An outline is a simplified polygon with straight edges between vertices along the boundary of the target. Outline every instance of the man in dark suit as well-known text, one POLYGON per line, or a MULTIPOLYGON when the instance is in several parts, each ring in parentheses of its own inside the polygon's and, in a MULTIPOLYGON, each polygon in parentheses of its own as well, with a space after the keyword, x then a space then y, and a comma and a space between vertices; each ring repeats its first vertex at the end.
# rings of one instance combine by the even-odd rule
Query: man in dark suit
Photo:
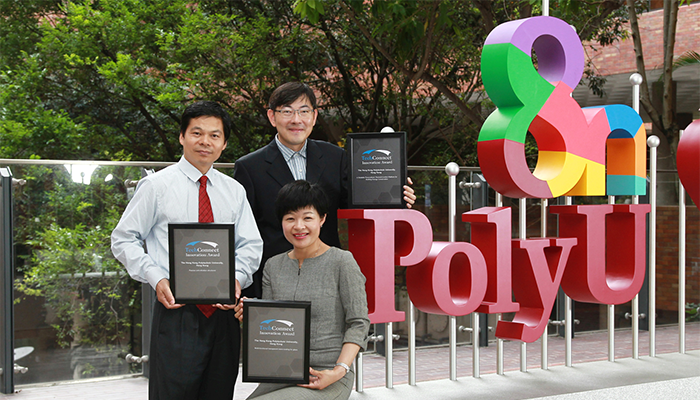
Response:
MULTIPOLYGON (((348 189, 348 163, 346 152, 339 147, 327 142, 308 139, 316 122, 318 116, 315 93, 308 85, 297 82, 289 82, 278 87, 271 95, 267 115, 270 122, 278 131, 273 141, 266 146, 237 160, 234 169, 234 178, 244 186, 264 244, 262 261, 259 269, 254 275, 253 285, 242 293, 247 297, 262 297, 262 273, 264 265, 268 258, 291 249, 291 244, 284 238, 280 222, 275 214, 274 203, 280 189, 286 184, 299 179, 304 179, 312 183, 317 183, 323 188, 329 199, 329 208, 327 217, 320 234, 321 241, 329 245, 339 247, 337 209, 347 207, 348 189)), ((416 199, 410 186, 404 186, 405 199, 410 206, 416 199)))

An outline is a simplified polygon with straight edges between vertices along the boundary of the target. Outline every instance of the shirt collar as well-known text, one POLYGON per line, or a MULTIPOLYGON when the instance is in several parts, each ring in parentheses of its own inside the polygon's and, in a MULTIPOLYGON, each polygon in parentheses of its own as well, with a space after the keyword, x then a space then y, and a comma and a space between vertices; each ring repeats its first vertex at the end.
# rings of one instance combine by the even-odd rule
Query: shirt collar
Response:
POLYGON ((304 158, 306 158, 308 140, 305 140, 304 144, 301 150, 297 152, 289 148, 282 143, 278 138, 278 133, 275 137, 275 141, 277 145, 285 160, 285 161, 289 162, 289 161, 296 152, 304 158))
MULTIPOLYGON (((177 165, 180 170, 190 179, 194 182, 198 182, 203 174, 194 166, 193 166, 183 155, 177 165)), ((211 174, 213 167, 211 167, 206 174, 208 178, 208 182, 211 182, 211 178, 214 174, 211 174)))

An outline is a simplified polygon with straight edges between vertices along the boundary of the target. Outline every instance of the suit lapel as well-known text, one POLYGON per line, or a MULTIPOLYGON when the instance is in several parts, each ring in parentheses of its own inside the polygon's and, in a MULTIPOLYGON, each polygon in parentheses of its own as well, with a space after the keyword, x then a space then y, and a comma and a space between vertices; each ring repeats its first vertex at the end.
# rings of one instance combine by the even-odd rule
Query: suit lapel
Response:
POLYGON ((267 172, 280 186, 284 186, 287 183, 294 181, 294 179, 274 139, 270 144, 267 145, 265 156, 265 160, 268 164, 267 172))
POLYGON ((322 164, 323 155, 321 150, 317 144, 314 141, 307 139, 307 160, 306 177, 308 182, 314 183, 318 183, 320 177, 323 170, 323 162, 322 164))

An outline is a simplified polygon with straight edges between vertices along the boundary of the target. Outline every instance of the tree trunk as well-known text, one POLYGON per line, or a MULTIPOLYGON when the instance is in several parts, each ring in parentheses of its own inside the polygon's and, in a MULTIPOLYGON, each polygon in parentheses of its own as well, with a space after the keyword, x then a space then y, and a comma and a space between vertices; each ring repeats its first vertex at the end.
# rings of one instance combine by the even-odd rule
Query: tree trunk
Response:
MULTIPOLYGON (((653 89, 651 94, 648 85, 639 26, 633 0, 627 0, 628 11, 630 20, 630 28, 633 40, 636 57, 637 72, 641 74, 644 80, 640 88, 640 103, 652 122, 652 133, 658 136, 661 141, 657 151, 658 157, 658 169, 663 170, 676 170, 675 158, 678 141, 678 130, 676 120, 675 84, 672 76, 673 58, 678 11, 678 0, 664 0, 664 24, 663 29, 664 61, 662 81, 653 83, 653 89)), ((675 173, 662 174, 659 177, 658 198, 659 204, 677 204, 677 184, 664 184, 663 182, 677 182, 677 177, 675 173)))

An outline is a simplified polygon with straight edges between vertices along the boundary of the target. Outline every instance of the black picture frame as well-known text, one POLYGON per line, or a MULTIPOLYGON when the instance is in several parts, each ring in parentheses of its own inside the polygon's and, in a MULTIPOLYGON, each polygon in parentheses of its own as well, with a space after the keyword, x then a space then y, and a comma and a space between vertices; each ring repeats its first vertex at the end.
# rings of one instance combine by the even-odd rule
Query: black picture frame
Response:
POLYGON ((235 294, 235 225, 219 223, 170 223, 168 227, 168 232, 170 287, 177 304, 232 304, 236 303, 235 294))
POLYGON ((250 299, 245 298, 242 329, 242 344, 243 372, 242 381, 247 382, 302 384, 309 384, 310 332, 310 312, 311 302, 305 301, 281 301, 250 299))
POLYGON ((406 208, 402 187, 406 184, 407 178, 406 132, 392 132, 390 133, 351 133, 347 135, 347 150, 349 154, 348 199, 349 208, 367 209, 374 208, 406 208))

